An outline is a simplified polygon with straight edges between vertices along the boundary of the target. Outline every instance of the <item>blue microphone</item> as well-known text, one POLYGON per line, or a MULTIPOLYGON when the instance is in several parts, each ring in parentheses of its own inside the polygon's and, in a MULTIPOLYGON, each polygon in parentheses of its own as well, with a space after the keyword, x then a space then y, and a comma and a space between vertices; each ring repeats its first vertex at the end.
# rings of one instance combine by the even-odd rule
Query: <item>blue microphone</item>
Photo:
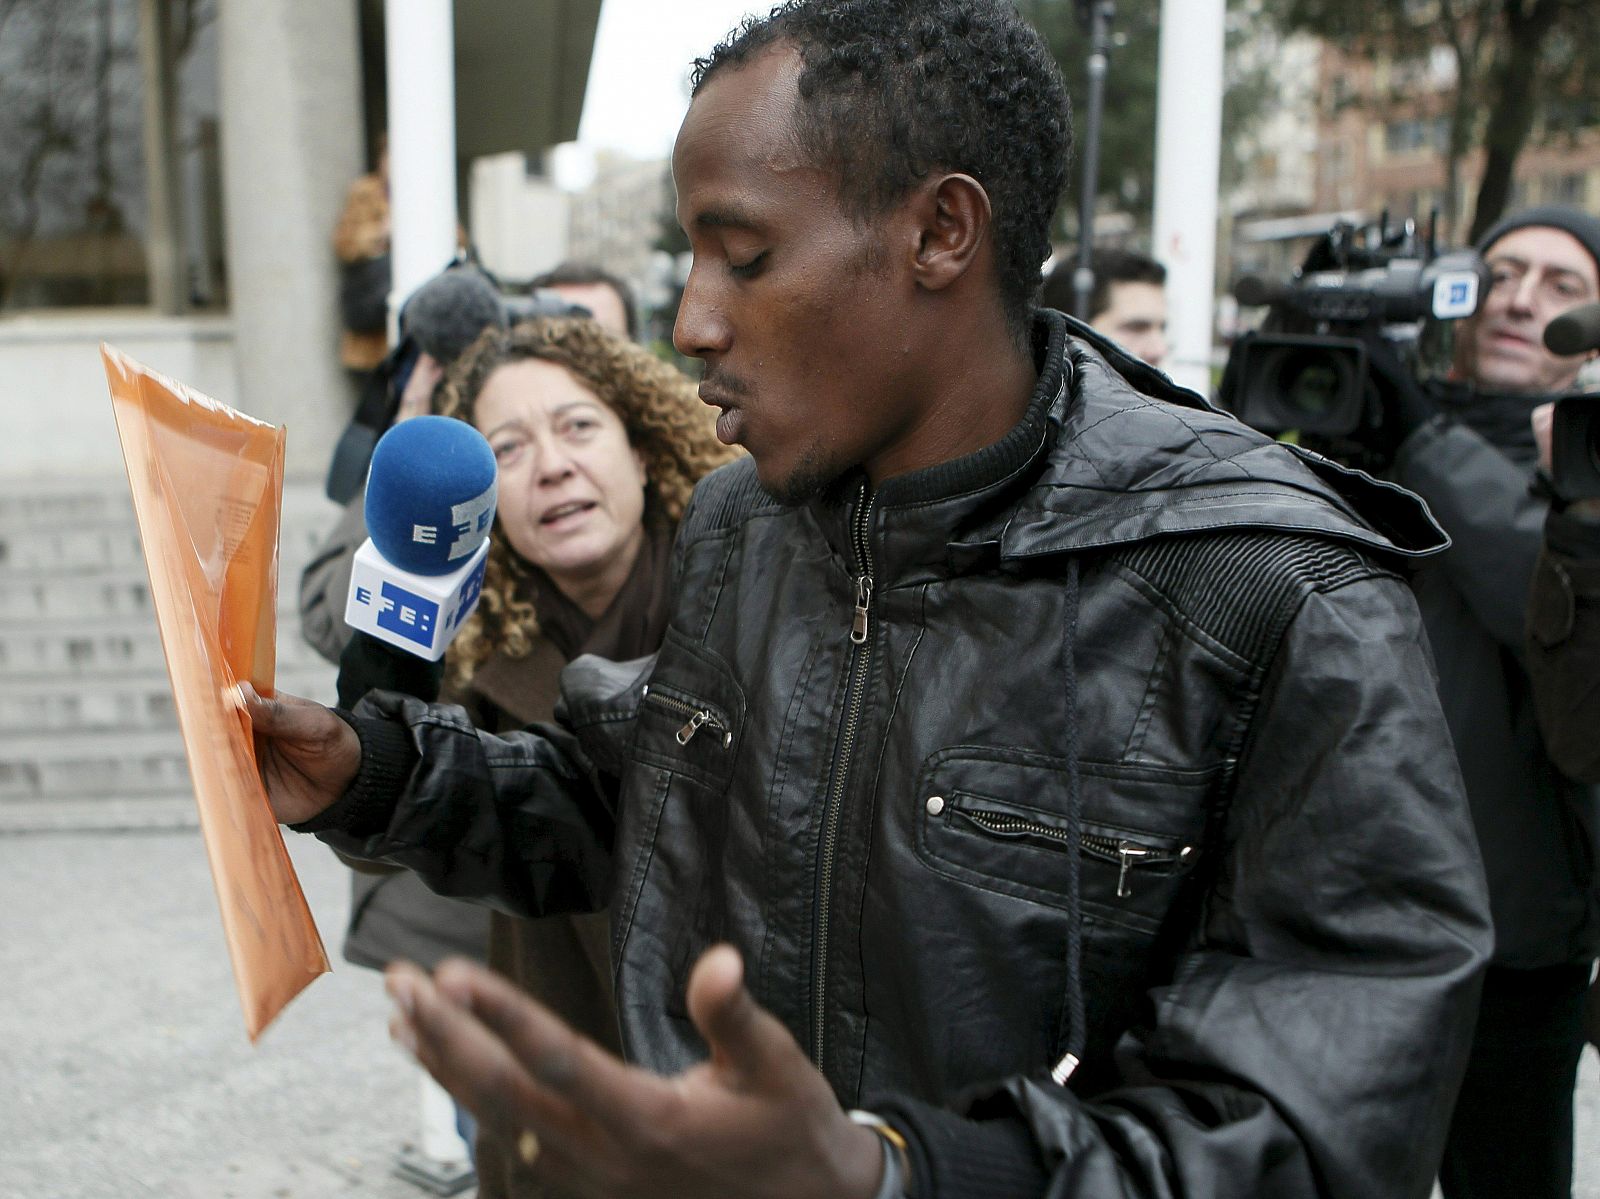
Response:
POLYGON ((421 416, 397 423, 381 437, 373 453, 364 508, 369 537, 355 554, 345 616, 347 625, 430 661, 438 661, 480 597, 496 498, 496 462, 486 439, 466 422, 438 416, 421 416))

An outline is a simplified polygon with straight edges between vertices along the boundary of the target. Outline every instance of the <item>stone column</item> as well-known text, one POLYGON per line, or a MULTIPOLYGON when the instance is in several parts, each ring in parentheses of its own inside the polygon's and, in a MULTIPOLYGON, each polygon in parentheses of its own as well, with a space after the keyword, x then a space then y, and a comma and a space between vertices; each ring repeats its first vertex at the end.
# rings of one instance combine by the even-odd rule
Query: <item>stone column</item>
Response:
POLYGON ((347 186, 363 169, 357 5, 316 0, 225 0, 220 9, 220 79, 225 221, 239 391, 230 401, 247 413, 287 428, 287 472, 298 479, 318 478, 325 471, 334 443, 352 411, 352 389, 338 362, 337 271, 330 240, 347 186))

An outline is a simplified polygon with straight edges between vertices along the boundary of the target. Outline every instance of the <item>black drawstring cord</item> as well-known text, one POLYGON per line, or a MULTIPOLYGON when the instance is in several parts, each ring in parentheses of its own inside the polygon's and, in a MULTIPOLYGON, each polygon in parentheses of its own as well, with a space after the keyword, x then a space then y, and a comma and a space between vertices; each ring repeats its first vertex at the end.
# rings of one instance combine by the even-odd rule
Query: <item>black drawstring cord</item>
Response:
POLYGON ((1063 637, 1065 704, 1066 716, 1064 738, 1068 766, 1067 787, 1068 859, 1066 896, 1068 921, 1066 975, 1068 1024, 1065 1053, 1050 1071, 1051 1080, 1064 1087, 1081 1062, 1086 1038, 1086 1016, 1082 980, 1082 927, 1080 893, 1081 865, 1082 807, 1078 761, 1078 704, 1075 659, 1079 605, 1079 563, 1076 555, 1068 559, 1066 583, 1066 614, 1063 637))

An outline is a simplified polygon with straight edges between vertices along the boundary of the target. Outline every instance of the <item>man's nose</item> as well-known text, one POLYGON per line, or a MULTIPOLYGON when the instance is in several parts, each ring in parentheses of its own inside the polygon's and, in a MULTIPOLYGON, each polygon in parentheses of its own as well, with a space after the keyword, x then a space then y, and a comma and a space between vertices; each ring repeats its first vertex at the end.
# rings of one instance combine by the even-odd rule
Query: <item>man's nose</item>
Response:
POLYGON ((706 283, 704 270, 698 266, 692 266, 684 287, 673 331, 673 345, 683 356, 703 359, 726 352, 731 341, 731 329, 713 294, 713 289, 706 283))
POLYGON ((1508 307, 1517 312, 1530 313, 1534 311, 1538 284, 1538 271, 1528 271, 1517 280, 1508 301, 1508 307))

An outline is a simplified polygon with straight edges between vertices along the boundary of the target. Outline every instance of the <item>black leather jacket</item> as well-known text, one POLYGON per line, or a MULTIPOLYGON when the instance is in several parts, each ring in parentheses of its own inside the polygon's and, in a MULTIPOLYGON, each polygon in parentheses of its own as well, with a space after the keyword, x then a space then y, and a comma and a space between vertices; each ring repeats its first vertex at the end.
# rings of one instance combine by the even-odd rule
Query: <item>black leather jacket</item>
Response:
POLYGON ((910 1133, 918 1196, 1426 1196, 1430 1190, 1490 944, 1483 880, 1414 602, 1393 566, 1444 541, 1408 493, 1278 447, 1053 313, 1039 318, 1040 384, 1028 416, 1003 442, 968 458, 794 508, 767 500, 745 460, 702 482, 680 531, 676 609, 662 651, 642 664, 579 659, 566 673, 564 727, 482 736, 459 711, 377 692, 358 709, 365 761, 355 786, 318 824, 338 847, 411 865, 439 889, 528 912, 612 901, 617 991, 629 1057, 659 1071, 679 1070, 703 1054, 682 996, 690 964, 714 940, 738 946, 755 996, 787 1024, 847 1105, 871 1105, 910 1133), (1086 1033, 1082 1067, 1066 1089, 1048 1080, 1076 1025, 1086 1033), (1081 912, 1081 955, 1069 948, 1073 909, 1081 912))

